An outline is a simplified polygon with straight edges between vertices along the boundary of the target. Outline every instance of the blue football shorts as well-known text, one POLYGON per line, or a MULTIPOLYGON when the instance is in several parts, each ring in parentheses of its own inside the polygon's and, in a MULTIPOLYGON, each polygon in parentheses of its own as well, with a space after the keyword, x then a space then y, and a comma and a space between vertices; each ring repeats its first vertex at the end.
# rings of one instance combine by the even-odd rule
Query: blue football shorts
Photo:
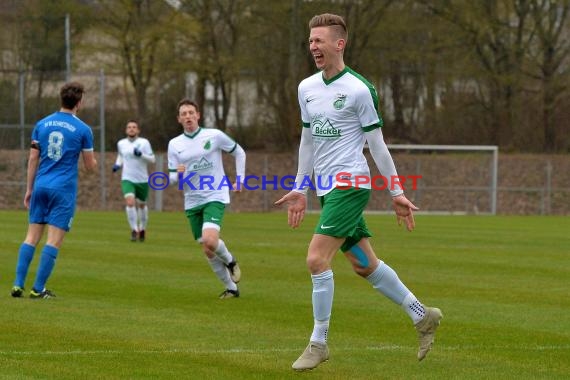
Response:
POLYGON ((71 192, 59 189, 53 189, 38 187, 33 190, 30 202, 29 219, 29 224, 47 224, 57 227, 66 231, 70 230, 75 210, 76 198, 76 192, 71 192))

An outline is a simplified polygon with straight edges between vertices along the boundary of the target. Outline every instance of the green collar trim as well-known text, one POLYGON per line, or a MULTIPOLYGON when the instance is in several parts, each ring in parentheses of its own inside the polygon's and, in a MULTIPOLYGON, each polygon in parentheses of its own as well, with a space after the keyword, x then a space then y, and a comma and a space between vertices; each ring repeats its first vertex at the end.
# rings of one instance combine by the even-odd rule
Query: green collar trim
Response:
POLYGON ((351 69, 348 68, 348 66, 344 66, 346 67, 340 72, 331 78, 327 80, 324 76, 324 73, 322 77, 322 78, 326 86, 330 84, 342 76, 351 69))
POLYGON ((186 133, 185 131, 183 132, 184 136, 185 136, 192 139, 197 136, 200 132, 202 128, 200 127, 198 127, 198 128, 194 133, 190 134, 186 133))

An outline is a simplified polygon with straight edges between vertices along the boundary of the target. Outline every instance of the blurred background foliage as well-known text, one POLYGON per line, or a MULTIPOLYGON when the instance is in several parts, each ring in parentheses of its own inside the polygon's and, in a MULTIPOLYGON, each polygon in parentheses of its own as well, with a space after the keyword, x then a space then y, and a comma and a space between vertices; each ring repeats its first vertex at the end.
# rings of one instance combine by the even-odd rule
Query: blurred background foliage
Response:
POLYGON ((296 89, 299 82, 316 71, 308 49, 308 22, 313 15, 326 12, 344 15, 349 27, 349 39, 344 62, 374 83, 381 97, 380 109, 385 121, 384 135, 389 143, 456 144, 500 145, 501 151, 570 153, 568 55, 570 51, 569 0, 169 0, 1 0, 0 5, 0 104, 0 123, 11 123, 18 115, 17 84, 2 78, 2 73, 27 72, 34 84, 27 92, 30 123, 57 108, 57 95, 45 89, 44 83, 65 80, 67 50, 71 53, 71 74, 104 70, 106 78, 105 115, 108 147, 112 150, 117 139, 122 137, 126 119, 135 118, 141 121, 144 135, 152 141, 156 151, 166 150, 167 141, 182 131, 176 120, 176 103, 188 95, 203 106, 203 125, 225 130, 248 149, 291 150, 298 142, 301 129, 296 89), (70 23, 70 46, 68 50, 65 35, 66 14, 70 23))

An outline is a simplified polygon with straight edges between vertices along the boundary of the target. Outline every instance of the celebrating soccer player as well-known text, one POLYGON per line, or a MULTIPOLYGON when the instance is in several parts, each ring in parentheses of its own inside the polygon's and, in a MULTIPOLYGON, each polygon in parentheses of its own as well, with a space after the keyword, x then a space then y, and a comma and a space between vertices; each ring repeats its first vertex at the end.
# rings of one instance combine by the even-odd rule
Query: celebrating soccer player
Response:
MULTIPOLYGON (((413 321, 419 337, 418 359, 422 361, 431 347, 442 315, 439 309, 424 306, 402 282, 393 269, 384 262, 378 259, 369 242, 370 233, 362 216, 370 196, 370 183, 357 186, 354 179, 359 176, 370 176, 369 168, 363 152, 364 143, 368 142, 370 152, 381 174, 388 178, 397 178, 395 165, 384 141, 381 129, 383 122, 378 111, 378 98, 375 88, 363 77, 345 65, 343 55, 348 35, 345 22, 342 17, 331 14, 322 14, 313 17, 309 24, 310 32, 309 45, 315 64, 320 71, 302 81, 297 89, 303 126, 299 151, 298 170, 296 183, 300 184, 305 176, 314 174, 318 178, 335 178, 338 173, 348 173, 341 188, 316 189, 323 209, 308 249, 307 262, 313 285, 312 301, 313 305, 314 327, 308 346, 292 367, 296 370, 313 369, 330 357, 327 342, 334 290, 334 282, 331 262, 336 252, 340 249, 352 265, 354 271, 365 279, 378 291, 400 306, 413 321), (346 179, 352 181, 352 186, 346 186, 346 179)), ((294 189, 275 203, 288 205, 288 224, 294 228, 302 222, 306 207, 306 190, 294 189)), ((405 196, 400 185, 390 190, 398 222, 404 222, 408 230, 414 230, 413 211, 418 210, 405 196)))

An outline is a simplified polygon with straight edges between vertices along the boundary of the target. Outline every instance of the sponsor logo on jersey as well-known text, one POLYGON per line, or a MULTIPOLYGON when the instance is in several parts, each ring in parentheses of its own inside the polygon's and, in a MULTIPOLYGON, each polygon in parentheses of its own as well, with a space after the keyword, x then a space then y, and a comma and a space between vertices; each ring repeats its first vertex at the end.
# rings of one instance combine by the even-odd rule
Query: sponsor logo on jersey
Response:
POLYGON ((332 125, 328 119, 326 121, 316 120, 313 121, 313 136, 316 137, 333 138, 337 138, 341 136, 341 129, 336 128, 332 125))
POLYGON ((213 167, 213 163, 209 162, 205 157, 202 157, 199 161, 191 162, 188 166, 188 170, 191 171, 200 171, 209 169, 213 167))

